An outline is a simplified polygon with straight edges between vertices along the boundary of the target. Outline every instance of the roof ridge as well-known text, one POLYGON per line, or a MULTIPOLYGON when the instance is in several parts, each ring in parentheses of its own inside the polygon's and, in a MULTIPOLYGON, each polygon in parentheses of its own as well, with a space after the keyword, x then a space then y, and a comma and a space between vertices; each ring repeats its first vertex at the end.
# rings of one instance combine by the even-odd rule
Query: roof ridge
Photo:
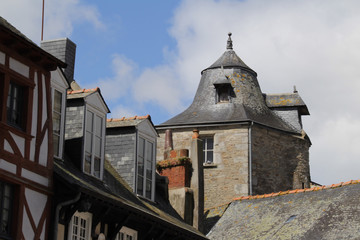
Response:
POLYGON ((218 205, 217 205, 213 207, 207 208, 204 209, 204 212, 209 210, 221 207, 228 205, 230 205, 231 201, 226 203, 218 205))
POLYGON ((100 91, 100 88, 98 87, 94 88, 88 89, 83 88, 85 89, 75 90, 69 90, 68 89, 67 94, 71 94, 86 93, 100 91))
POLYGON ((150 119, 150 115, 148 114, 144 116, 138 116, 136 115, 132 117, 124 118, 126 117, 118 118, 113 118, 107 119, 107 122, 116 122, 120 121, 135 120, 150 119))
POLYGON ((253 195, 238 197, 239 198, 234 198, 233 201, 253 199, 257 199, 273 197, 282 195, 293 194, 304 192, 320 191, 321 190, 332 189, 348 185, 357 184, 359 184, 360 183, 360 179, 358 180, 352 180, 345 182, 341 182, 337 184, 326 185, 322 186, 318 186, 310 188, 300 189, 289 190, 285 191, 281 191, 279 192, 252 196, 253 195))

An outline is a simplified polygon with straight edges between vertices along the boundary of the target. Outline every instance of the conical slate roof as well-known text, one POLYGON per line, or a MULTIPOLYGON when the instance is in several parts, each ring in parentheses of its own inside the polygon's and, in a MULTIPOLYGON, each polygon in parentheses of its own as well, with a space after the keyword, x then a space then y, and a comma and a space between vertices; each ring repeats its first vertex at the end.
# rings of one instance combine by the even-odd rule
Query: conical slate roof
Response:
POLYGON ((223 124, 243 122, 254 122, 274 128, 290 132, 299 132, 285 122, 278 116, 267 106, 256 77, 258 75, 240 59, 232 48, 231 34, 229 34, 226 51, 217 61, 208 68, 202 71, 202 76, 193 102, 188 109, 167 121, 157 126, 158 129, 162 129, 178 127, 206 125, 213 124, 219 125, 223 124), (228 90, 229 101, 219 102, 219 91, 224 88, 228 90))
POLYGON ((221 68, 221 67, 226 68, 241 68, 245 70, 253 72, 256 77, 257 75, 255 71, 254 71, 244 63, 238 55, 234 51, 232 46, 231 33, 228 33, 229 37, 227 43, 227 49, 218 60, 211 65, 211 66, 204 70, 204 71, 208 69, 221 68))

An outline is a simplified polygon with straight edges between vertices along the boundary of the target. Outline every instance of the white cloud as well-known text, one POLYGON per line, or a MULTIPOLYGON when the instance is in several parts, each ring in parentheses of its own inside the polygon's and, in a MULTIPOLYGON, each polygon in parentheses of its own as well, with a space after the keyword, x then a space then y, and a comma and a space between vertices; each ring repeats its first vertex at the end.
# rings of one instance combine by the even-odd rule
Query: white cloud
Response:
POLYGON ((114 76, 110 78, 100 79, 98 83, 105 98, 111 101, 116 100, 128 94, 129 89, 133 84, 135 76, 134 77, 134 72, 137 68, 136 64, 132 61, 128 59, 124 56, 116 54, 114 54, 112 61, 112 69, 114 76))
MULTIPOLYGON (((68 36, 72 33, 74 24, 87 22, 93 25, 95 29, 101 29, 105 27, 100 20, 100 15, 96 7, 82 2, 78 0, 63 0, 59 1, 53 0, 45 0, 45 16, 44 39, 53 39, 61 37, 68 36)), ((41 37, 42 1, 26 0, 12 0, 1 2, 0 15, 8 21, 34 42, 40 42, 41 37)))
POLYGON ((131 109, 128 107, 122 105, 118 105, 113 109, 111 110, 111 114, 106 117, 111 118, 119 118, 126 117, 126 118, 135 116, 136 114, 133 109, 131 109))

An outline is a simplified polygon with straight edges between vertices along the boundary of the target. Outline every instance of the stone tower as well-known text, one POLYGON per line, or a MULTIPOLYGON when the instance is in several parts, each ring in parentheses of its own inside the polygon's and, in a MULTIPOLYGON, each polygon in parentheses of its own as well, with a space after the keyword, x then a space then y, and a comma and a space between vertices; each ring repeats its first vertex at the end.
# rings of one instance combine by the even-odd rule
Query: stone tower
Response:
POLYGON ((164 146, 164 134, 167 129, 172 130, 174 149, 190 149, 191 139, 193 130, 197 129, 203 142, 204 174, 204 203, 205 211, 228 202, 237 197, 245 195, 262 194, 297 188, 309 187, 310 180, 309 163, 309 149, 311 142, 303 130, 301 119, 302 115, 310 115, 307 108, 297 91, 281 94, 262 94, 257 78, 257 73, 245 64, 238 56, 233 49, 231 37, 231 33, 229 33, 226 50, 214 64, 202 71, 201 79, 193 102, 188 109, 156 127, 159 133, 157 155, 157 161, 163 160, 164 146))

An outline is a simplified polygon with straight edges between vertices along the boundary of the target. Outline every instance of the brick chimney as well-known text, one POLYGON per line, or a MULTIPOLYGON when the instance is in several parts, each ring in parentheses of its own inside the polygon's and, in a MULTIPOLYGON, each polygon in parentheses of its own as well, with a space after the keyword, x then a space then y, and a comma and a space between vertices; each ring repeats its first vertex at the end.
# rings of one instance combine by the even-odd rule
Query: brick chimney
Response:
POLYGON ((67 38, 51 40, 46 41, 42 41, 40 45, 43 49, 54 56, 63 61, 67 64, 67 66, 64 70, 64 73, 69 83, 71 83, 74 79, 75 56, 76 54, 76 44, 71 41, 71 40, 67 38))

